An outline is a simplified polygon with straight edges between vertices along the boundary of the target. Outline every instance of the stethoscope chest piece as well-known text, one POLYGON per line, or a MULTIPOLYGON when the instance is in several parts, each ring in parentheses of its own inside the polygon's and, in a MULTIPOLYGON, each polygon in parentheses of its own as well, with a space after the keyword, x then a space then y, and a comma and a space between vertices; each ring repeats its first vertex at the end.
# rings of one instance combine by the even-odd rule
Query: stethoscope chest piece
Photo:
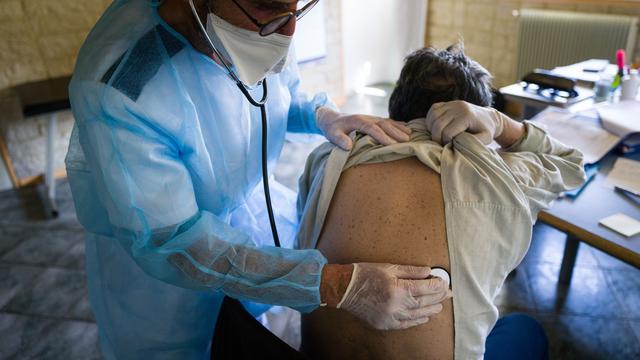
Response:
POLYGON ((431 269, 430 275, 436 277, 438 277, 442 279, 446 282, 449 287, 451 286, 451 281, 449 273, 444 269, 439 267, 435 267, 431 269))

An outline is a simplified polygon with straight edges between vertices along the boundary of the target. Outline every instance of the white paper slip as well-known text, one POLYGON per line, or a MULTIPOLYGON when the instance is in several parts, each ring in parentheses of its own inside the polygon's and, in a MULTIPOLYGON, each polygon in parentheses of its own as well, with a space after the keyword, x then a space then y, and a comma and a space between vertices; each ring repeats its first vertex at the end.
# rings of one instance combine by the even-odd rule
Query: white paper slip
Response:
POLYGON ((628 190, 635 193, 640 193, 640 161, 637 161, 625 158, 618 158, 615 163, 612 170, 609 173, 605 182, 605 187, 611 188, 618 187, 628 190))
POLYGON ((619 214, 612 215, 600 220, 599 223, 604 226, 627 237, 630 237, 640 233, 640 221, 639 221, 624 214, 618 213, 619 214))

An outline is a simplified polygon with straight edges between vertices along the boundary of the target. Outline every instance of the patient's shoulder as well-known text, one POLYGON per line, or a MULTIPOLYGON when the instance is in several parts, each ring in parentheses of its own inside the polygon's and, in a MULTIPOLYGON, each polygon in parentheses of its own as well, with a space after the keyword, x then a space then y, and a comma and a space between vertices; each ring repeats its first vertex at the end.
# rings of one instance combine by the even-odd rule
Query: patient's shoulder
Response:
MULTIPOLYGON (((440 182, 440 175, 421 162, 415 157, 408 157, 408 158, 386 162, 358 165, 348 169, 342 175, 339 186, 347 186, 359 189, 364 189, 379 190, 379 193, 391 195, 391 193, 398 195, 418 192, 422 193, 431 192, 441 193, 440 182)), ((351 193, 355 195, 365 190, 351 193)))

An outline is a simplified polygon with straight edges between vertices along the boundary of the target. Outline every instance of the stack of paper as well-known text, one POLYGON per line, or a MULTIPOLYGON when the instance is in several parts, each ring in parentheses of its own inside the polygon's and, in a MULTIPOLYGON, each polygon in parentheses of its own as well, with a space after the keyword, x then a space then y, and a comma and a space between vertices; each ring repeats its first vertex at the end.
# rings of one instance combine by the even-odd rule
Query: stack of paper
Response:
POLYGON ((533 120, 540 124, 555 138, 567 145, 578 149, 584 154, 585 164, 591 164, 596 163, 617 145, 620 140, 620 138, 603 129, 590 118, 585 118, 579 115, 557 109, 550 108, 537 115, 533 120))
POLYGON ((605 74, 609 76, 613 79, 618 70, 616 64, 610 64, 608 60, 602 59, 593 59, 566 66, 556 67, 551 71, 555 74, 575 79, 592 85, 599 80, 602 75, 605 74))
POLYGON ((640 101, 629 100, 605 105, 598 108, 598 112, 602 121, 602 127, 614 134, 622 138, 623 138, 633 133, 640 132, 640 101))
POLYGON ((605 186, 612 188, 616 186, 634 193, 640 193, 640 161, 637 161, 625 158, 618 158, 615 163, 613 168, 609 173, 606 181, 605 186))

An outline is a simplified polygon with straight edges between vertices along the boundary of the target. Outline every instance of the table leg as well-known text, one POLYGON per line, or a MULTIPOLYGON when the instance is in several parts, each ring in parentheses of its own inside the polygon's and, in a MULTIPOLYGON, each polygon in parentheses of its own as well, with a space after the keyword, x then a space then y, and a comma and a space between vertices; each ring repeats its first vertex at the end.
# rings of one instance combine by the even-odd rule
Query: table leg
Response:
POLYGON ((57 131, 57 114, 53 113, 49 117, 47 121, 46 157, 45 172, 45 183, 46 187, 45 202, 45 209, 48 215, 52 217, 57 217, 58 213, 55 201, 55 174, 54 176, 55 147, 57 131))
POLYGON ((573 270, 577 255, 580 243, 578 239, 568 234, 567 236, 565 248, 562 262, 559 277, 559 283, 566 285, 569 285, 571 281, 573 270))

